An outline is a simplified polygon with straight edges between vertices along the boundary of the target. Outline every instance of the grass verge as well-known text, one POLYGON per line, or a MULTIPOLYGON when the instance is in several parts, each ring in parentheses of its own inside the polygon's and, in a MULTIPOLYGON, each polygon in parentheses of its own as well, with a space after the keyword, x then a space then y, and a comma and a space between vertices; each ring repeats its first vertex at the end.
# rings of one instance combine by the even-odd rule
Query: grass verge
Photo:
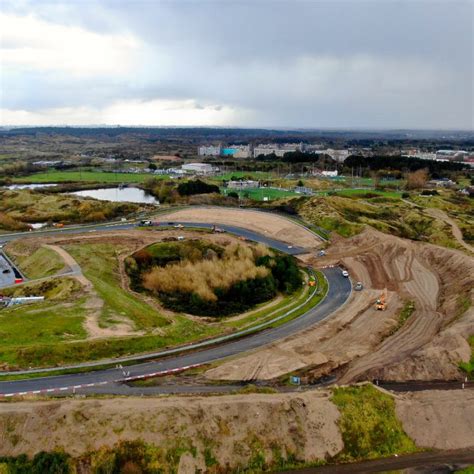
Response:
POLYGON ((395 413, 395 404, 393 398, 369 384, 358 386, 333 388, 332 402, 337 406, 341 415, 338 421, 344 444, 344 450, 337 455, 335 460, 344 462, 378 458, 398 454, 407 454, 419 451, 414 442, 404 431, 402 426, 395 413))
POLYGON ((471 360, 468 362, 463 362, 459 364, 459 367, 467 374, 469 379, 474 380, 474 335, 473 335, 468 338, 468 340, 471 346, 472 351, 471 360))

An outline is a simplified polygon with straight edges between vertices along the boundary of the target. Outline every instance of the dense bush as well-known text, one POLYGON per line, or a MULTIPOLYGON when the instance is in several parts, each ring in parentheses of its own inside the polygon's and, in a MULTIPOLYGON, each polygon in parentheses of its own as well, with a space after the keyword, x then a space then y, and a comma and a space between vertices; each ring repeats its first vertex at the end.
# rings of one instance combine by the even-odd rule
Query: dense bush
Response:
POLYGON ((36 454, 33 459, 29 459, 26 455, 22 455, 15 457, 0 457, 0 467, 5 466, 5 472, 15 474, 67 474, 75 472, 71 458, 68 454, 61 452, 45 452, 43 451, 36 454))
POLYGON ((219 186, 215 185, 208 184, 198 179, 197 180, 184 182, 178 185, 178 192, 181 196, 185 196, 199 194, 215 193, 219 193, 219 186))
POLYGON ((149 291, 157 295, 164 306, 178 312, 186 312, 197 315, 222 316, 243 312, 258 304, 274 297, 278 291, 289 294, 301 287, 302 281, 301 273, 293 256, 270 254, 263 246, 249 247, 234 244, 224 248, 202 241, 187 241, 155 244, 139 251, 125 261, 125 268, 131 280, 132 288, 138 291, 149 291))

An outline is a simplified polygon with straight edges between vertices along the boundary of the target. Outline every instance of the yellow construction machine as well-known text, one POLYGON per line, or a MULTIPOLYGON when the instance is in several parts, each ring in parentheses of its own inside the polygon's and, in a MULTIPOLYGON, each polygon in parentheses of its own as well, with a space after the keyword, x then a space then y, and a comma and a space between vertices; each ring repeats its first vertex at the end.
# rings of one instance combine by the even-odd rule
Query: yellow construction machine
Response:
POLYGON ((385 293, 382 293, 378 299, 376 301, 375 305, 375 309, 379 311, 384 311, 386 308, 385 293))

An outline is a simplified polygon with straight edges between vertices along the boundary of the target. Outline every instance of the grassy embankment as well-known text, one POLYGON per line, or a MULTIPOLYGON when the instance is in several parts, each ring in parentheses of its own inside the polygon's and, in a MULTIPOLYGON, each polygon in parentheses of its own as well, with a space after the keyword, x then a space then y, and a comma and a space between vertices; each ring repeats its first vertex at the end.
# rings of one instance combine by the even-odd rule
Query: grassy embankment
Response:
POLYGON ((60 222, 67 224, 72 223, 83 223, 100 222, 135 213, 147 207, 138 204, 101 201, 85 198, 79 198, 75 195, 61 194, 51 194, 28 190, 0 190, 0 230, 28 230, 28 223, 37 223, 60 222))
MULTIPOLYGON (((450 226, 443 222, 430 216, 424 211, 424 207, 429 207, 430 200, 425 202, 421 197, 414 196, 411 203, 396 197, 378 196, 376 192, 361 192, 354 190, 335 193, 331 195, 314 197, 296 204, 298 212, 304 220, 345 237, 350 237, 362 231, 365 225, 369 225, 383 232, 414 240, 424 241, 451 248, 462 248, 454 238, 450 226), (418 205, 418 202, 425 205, 418 205)), ((472 205, 467 197, 459 199, 454 193, 450 192, 445 195, 444 201, 449 202, 458 209, 459 215, 472 211, 472 205)))
POLYGON ((52 249, 45 247, 37 247, 31 248, 30 244, 26 244, 21 241, 15 241, 8 244, 6 251, 7 254, 19 268, 27 278, 32 279, 42 278, 55 275, 65 268, 65 264, 59 255, 52 249))
MULTIPOLYGON (((240 319, 225 318, 212 323, 189 318, 180 314, 165 316, 136 295, 121 288, 117 255, 125 249, 107 244, 74 244, 66 247, 81 266, 84 274, 91 282, 97 295, 103 303, 99 310, 99 326, 108 327, 125 320, 144 334, 104 339, 87 340, 83 325, 88 312, 85 306, 87 299, 82 291, 76 287, 69 293, 55 289, 54 285, 70 279, 55 279, 47 283, 58 295, 53 301, 38 285, 32 287, 31 294, 46 294, 46 302, 3 310, 0 319, 0 332, 2 336, 2 346, 0 350, 0 361, 14 367, 35 367, 61 365, 158 350, 242 329, 276 317, 297 306, 308 299, 308 287, 304 286, 291 297, 285 297, 275 305, 261 305, 240 319)), ((321 293, 314 296, 304 307, 290 316, 294 318, 321 300, 325 293, 321 293)), ((18 293, 25 286, 13 289, 18 293)))
POLYGON ((361 386, 334 388, 331 400, 338 408, 341 414, 338 423, 344 443, 344 450, 335 457, 339 461, 356 461, 364 459, 372 459, 394 455, 409 454, 418 450, 415 444, 404 431, 402 426, 395 413, 395 404, 393 398, 377 389, 368 383, 361 386))
MULTIPOLYGON (((333 389, 332 400, 340 412, 338 423, 344 445, 343 450, 331 458, 306 462, 302 452, 289 450, 288 445, 283 439, 270 441, 268 437, 249 432, 244 442, 236 443, 234 447, 236 456, 241 458, 239 465, 232 468, 232 472, 244 473, 273 472, 287 469, 358 461, 416 452, 420 450, 404 431, 402 425, 396 416, 394 398, 369 385, 333 389)), ((56 472, 72 473, 77 465, 91 466, 91 472, 125 472, 125 465, 129 472, 177 472, 182 455, 202 460, 208 472, 216 473, 230 470, 219 464, 222 454, 222 446, 218 438, 209 438, 204 434, 195 434, 192 438, 185 432, 180 432, 180 436, 170 435, 166 423, 163 427, 164 438, 159 446, 145 443, 139 440, 119 442, 113 446, 106 446, 77 458, 72 457, 62 452, 40 453, 33 459, 14 457, 0 458, 0 469, 13 469, 19 466, 24 466, 32 470, 38 465, 51 469, 51 465, 57 465, 56 472)), ((293 418, 294 430, 298 437, 307 435, 302 429, 301 419, 291 409, 289 413, 293 418)), ((224 414, 216 420, 220 435, 228 435, 229 423, 224 414)), ((74 415, 81 419, 81 411, 76 411, 74 415)), ((197 424, 202 415, 195 413, 197 424)), ((147 430, 148 424, 143 423, 143 430, 147 430)), ((115 430, 120 430, 120 425, 115 424, 115 430)), ((276 403, 274 408, 278 413, 279 407, 276 403)))

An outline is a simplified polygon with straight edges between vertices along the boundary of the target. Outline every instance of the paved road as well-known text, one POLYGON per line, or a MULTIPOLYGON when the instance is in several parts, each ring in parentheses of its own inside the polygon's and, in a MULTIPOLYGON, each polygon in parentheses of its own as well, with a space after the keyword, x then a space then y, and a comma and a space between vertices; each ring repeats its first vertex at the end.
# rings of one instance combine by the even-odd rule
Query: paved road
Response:
POLYGON ((15 285, 15 279, 20 278, 24 279, 24 276, 5 254, 0 249, 0 288, 9 287, 15 285))
MULTIPOLYGON (((255 349, 303 330, 323 320, 344 304, 351 292, 351 284, 349 280, 341 276, 340 268, 326 268, 324 273, 329 283, 329 288, 326 298, 318 305, 306 313, 281 326, 265 330, 250 336, 195 352, 138 364, 127 366, 125 370, 129 372, 128 376, 136 376, 201 364, 208 363, 255 349)), ((50 390, 62 388, 64 392, 71 390, 73 386, 81 386, 89 384, 111 383, 124 377, 123 370, 114 368, 110 369, 83 373, 6 382, 0 382, 0 395, 41 390, 50 390)))

